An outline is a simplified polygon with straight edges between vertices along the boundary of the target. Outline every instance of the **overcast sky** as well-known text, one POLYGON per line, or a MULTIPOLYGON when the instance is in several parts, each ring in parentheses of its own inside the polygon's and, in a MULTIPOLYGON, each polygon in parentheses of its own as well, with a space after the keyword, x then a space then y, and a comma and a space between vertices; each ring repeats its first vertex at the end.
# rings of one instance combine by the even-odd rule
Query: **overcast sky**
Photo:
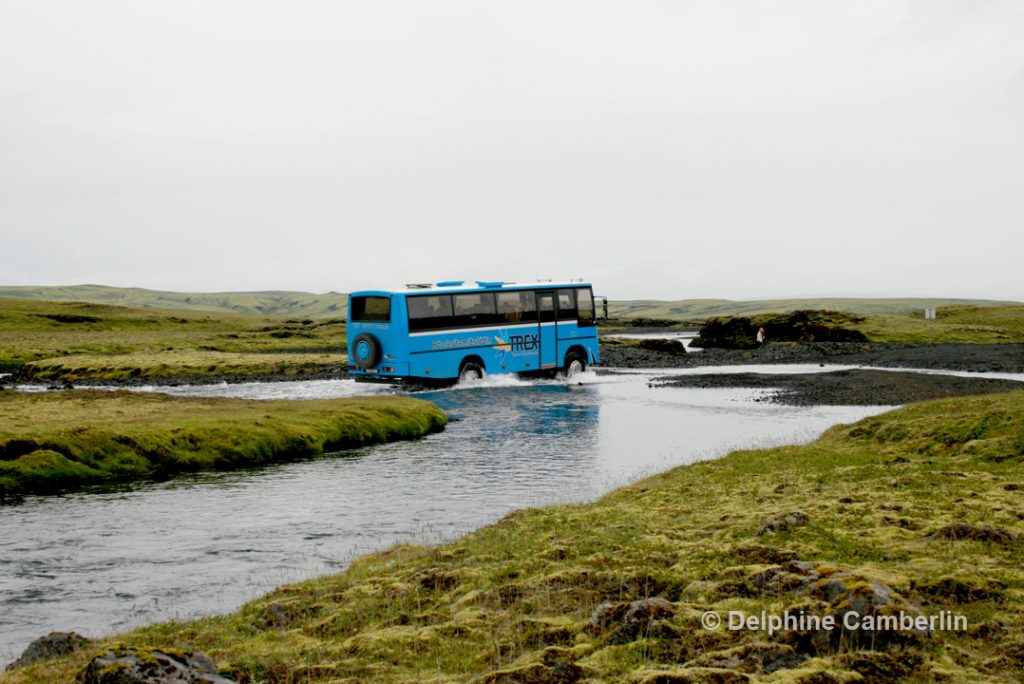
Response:
POLYGON ((416 2, 0 0, 0 284, 103 284, 192 291, 282 289, 324 292, 451 278, 507 279, 584 277, 615 298, 759 298, 781 296, 940 296, 1024 299, 1024 2, 987 0, 556 2, 416 2))

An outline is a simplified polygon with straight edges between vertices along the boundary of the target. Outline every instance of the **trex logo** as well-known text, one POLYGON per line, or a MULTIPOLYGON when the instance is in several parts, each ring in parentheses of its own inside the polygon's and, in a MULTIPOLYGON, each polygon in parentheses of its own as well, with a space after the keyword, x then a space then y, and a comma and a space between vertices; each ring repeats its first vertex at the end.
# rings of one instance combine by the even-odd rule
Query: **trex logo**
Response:
POLYGON ((524 335, 510 335, 509 340, 513 351, 527 351, 539 349, 539 334, 526 334, 524 335))

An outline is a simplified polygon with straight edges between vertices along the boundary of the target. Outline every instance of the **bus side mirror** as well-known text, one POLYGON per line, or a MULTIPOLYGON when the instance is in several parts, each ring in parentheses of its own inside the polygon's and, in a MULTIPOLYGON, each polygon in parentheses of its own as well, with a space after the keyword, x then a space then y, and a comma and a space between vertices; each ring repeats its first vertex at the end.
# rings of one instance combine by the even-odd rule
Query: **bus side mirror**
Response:
POLYGON ((595 296, 595 300, 601 300, 603 314, 600 318, 607 320, 608 318, 608 298, 604 296, 595 296))

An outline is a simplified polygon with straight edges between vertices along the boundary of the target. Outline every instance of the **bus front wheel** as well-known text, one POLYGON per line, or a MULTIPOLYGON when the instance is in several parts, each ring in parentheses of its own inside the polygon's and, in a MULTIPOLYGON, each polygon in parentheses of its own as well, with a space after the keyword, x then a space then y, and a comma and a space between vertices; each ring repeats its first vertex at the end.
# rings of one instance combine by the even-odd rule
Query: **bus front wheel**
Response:
POLYGON ((486 376, 486 372, 482 366, 473 361, 467 361, 461 366, 459 374, 459 383, 470 382, 480 380, 486 376))
POLYGON ((571 352, 566 359, 565 372, 566 379, 571 379, 585 372, 586 368, 586 359, 577 352, 571 352))

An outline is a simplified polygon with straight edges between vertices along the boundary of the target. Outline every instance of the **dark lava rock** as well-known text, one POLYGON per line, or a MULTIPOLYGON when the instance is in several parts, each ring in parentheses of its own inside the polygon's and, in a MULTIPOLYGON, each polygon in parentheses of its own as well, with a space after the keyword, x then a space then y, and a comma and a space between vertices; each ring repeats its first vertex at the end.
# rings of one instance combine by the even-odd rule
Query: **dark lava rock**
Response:
POLYGON ((753 585, 763 594, 779 596, 805 588, 811 582, 820 579, 820 575, 811 563, 793 560, 782 565, 770 568, 757 575, 753 581, 753 585))
POLYGON ((807 654, 797 653, 789 646, 777 643, 758 640, 723 651, 710 653, 687 663, 687 667, 705 667, 737 671, 752 674, 768 674, 784 669, 796 667, 808 658, 807 654))
POLYGON ((902 626, 893 627, 884 620, 897 619, 904 614, 910 621, 922 615, 920 610, 891 588, 879 582, 848 573, 838 573, 820 580, 811 587, 811 595, 828 603, 828 612, 834 617, 836 626, 830 633, 813 635, 812 640, 814 650, 822 651, 826 646, 836 651, 843 647, 851 647, 856 649, 883 650, 893 646, 914 641, 930 632, 902 626), (847 625, 856 625, 853 630, 847 625))
POLYGON ((982 600, 1001 601, 1005 599, 1006 584, 998 580, 969 577, 946 576, 935 579, 923 581, 915 581, 911 583, 911 589, 935 601, 940 605, 946 605, 951 602, 961 604, 982 600))
POLYGON ((1016 541, 1016 537, 1008 531, 1002 528, 991 526, 979 526, 962 523, 955 523, 941 528, 926 538, 933 540, 946 540, 953 541, 966 540, 991 542, 1006 546, 1012 545, 1016 541))
POLYGON ((606 633, 608 642, 614 644, 627 643, 641 637, 671 638, 677 635, 672 627, 659 621, 664 618, 670 618, 675 612, 673 604, 665 599, 656 597, 636 600, 629 603, 621 602, 605 602, 596 607, 591 616, 591 624, 600 633, 606 633))
POLYGON ((94 658, 78 677, 79 684, 236 684, 231 680, 220 676, 212 659, 205 654, 128 648, 117 648, 94 658))
POLYGON ((767 564, 771 563, 778 564, 795 558, 797 554, 793 551, 770 546, 753 544, 734 547, 730 549, 729 554, 738 560, 750 564, 767 564))
POLYGON ((806 524, 809 518, 806 514, 800 511, 772 516, 766 519, 759 528, 757 535, 760 536, 771 533, 788 529, 795 526, 806 524))
POLYGON ((52 632, 35 640, 27 647, 20 657, 9 665, 7 669, 25 666, 44 660, 65 655, 87 644, 89 640, 74 632, 52 632))
POLYGON ((654 378, 652 386, 715 388, 727 387, 776 390, 769 400, 775 403, 806 406, 813 405, 896 405, 923 400, 966 395, 1020 390, 1021 382, 989 378, 977 378, 868 369, 851 369, 830 372, 783 374, 755 373, 725 373, 665 376, 654 378))
POLYGON ((838 659, 843 666, 860 674, 866 684, 885 684, 905 681, 916 673, 923 664, 923 657, 919 653, 907 650, 893 653, 886 653, 875 651, 860 651, 841 654, 838 659))
POLYGON ((644 339, 639 342, 639 347, 646 350, 676 355, 677 354, 687 354, 685 346, 681 341, 673 339, 644 339))
POLYGON ((536 663, 525 666, 489 673, 479 678, 472 680, 474 684, 571 684, 583 678, 584 673, 582 668, 575 663, 557 663, 551 664, 536 663))
POLYGON ((751 364, 808 363, 854 365, 905 369, 909 368, 985 372, 1024 373, 1024 343, 978 344, 959 343, 923 344, 810 342, 789 344, 766 344, 756 349, 739 350, 735 349, 705 348, 702 352, 680 355, 661 354, 630 346, 601 345, 601 365, 606 368, 642 368, 720 366, 751 364))

